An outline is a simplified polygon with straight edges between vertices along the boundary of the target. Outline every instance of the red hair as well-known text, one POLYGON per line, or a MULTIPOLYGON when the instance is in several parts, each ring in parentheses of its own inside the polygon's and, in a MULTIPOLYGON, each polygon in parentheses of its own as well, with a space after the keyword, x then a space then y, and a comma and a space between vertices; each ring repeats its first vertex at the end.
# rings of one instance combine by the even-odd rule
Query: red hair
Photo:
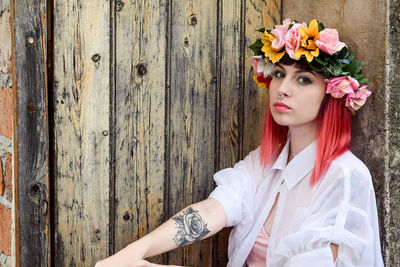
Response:
MULTIPOLYGON (((310 183, 312 185, 316 183, 328 168, 333 160, 350 149, 351 129, 351 119, 350 112, 345 106, 344 98, 334 98, 327 94, 322 101, 319 112, 317 116, 317 148, 316 159, 310 183)), ((264 124, 261 146, 261 153, 260 157, 264 167, 275 160, 282 150, 287 139, 288 130, 288 126, 282 126, 276 123, 272 116, 268 104, 267 112, 264 124)))

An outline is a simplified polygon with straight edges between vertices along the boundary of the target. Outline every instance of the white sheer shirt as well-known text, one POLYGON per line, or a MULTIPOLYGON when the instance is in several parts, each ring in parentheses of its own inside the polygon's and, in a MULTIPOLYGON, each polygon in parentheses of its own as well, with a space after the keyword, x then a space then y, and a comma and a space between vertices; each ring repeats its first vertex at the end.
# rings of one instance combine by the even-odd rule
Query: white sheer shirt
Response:
POLYGON ((245 262, 262 227, 272 207, 278 192, 280 193, 273 225, 270 236, 266 258, 266 267, 347 266, 384 266, 381 253, 378 220, 375 194, 370 173, 366 165, 349 150, 333 161, 327 171, 315 185, 310 186, 310 180, 316 157, 316 140, 298 154, 287 165, 290 137, 287 141, 277 160, 264 169, 260 162, 260 145, 242 160, 235 164, 233 168, 227 168, 219 171, 213 175, 217 185, 209 197, 219 200, 227 214, 227 227, 234 226, 229 236, 228 255, 229 261, 227 265, 232 267, 245 266, 245 262), (338 255, 335 262, 333 258, 330 243, 338 244, 338 255))

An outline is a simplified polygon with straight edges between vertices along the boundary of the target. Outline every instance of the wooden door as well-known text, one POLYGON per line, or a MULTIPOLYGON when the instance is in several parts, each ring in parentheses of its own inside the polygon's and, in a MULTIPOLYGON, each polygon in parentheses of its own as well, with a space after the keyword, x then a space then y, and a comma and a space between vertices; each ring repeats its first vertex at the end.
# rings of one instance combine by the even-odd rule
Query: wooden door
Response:
MULTIPOLYGON (((280 20, 280 1, 200 0, 159 1, 147 0, 90 1, 76 0, 53 1, 46 6, 45 1, 14 1, 16 36, 16 55, 26 53, 25 32, 17 31, 32 22, 23 18, 34 18, 33 28, 47 34, 48 47, 44 39, 36 43, 36 49, 31 56, 45 62, 49 57, 49 66, 44 73, 24 72, 23 66, 31 59, 17 58, 18 88, 23 100, 30 97, 21 93, 29 86, 25 78, 40 81, 42 91, 31 90, 31 94, 44 96, 37 100, 43 107, 41 115, 44 122, 35 135, 48 131, 46 146, 34 153, 42 158, 49 154, 48 164, 42 159, 41 197, 52 207, 43 220, 35 224, 40 213, 23 217, 20 223, 20 236, 32 236, 36 243, 21 238, 21 265, 32 257, 38 260, 38 266, 93 266, 95 262, 115 252, 154 229, 185 206, 206 199, 215 186, 212 177, 217 170, 232 166, 259 145, 267 91, 258 89, 252 81, 251 52, 247 47, 260 34, 254 31, 263 25, 271 25, 280 20)), ((227 240, 230 229, 224 229, 216 236, 151 259, 153 262, 191 266, 225 266, 227 261, 227 240)), ((19 173, 20 199, 24 197, 26 186, 35 178, 19 173)), ((21 215, 32 205, 40 205, 29 200, 27 204, 20 203, 19 211, 21 215)))

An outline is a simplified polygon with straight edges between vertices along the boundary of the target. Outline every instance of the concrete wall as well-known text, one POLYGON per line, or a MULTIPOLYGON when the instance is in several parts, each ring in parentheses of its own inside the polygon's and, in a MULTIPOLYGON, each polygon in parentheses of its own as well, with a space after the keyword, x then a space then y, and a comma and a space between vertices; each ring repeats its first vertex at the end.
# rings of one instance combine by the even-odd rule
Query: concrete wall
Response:
POLYGON ((12 129, 13 121, 13 100, 12 77, 11 52, 11 37, 9 0, 0 0, 0 219, 0 266, 13 266, 12 252, 13 236, 13 221, 12 216, 14 208, 13 201, 13 172, 12 168, 13 164, 13 148, 12 139, 13 133, 12 129))
POLYGON ((363 72, 370 81, 369 88, 373 93, 366 103, 356 114, 352 119, 352 150, 369 168, 372 174, 375 188, 380 221, 381 241, 384 259, 388 266, 400 266, 399 233, 399 190, 400 180, 399 126, 399 91, 400 87, 399 78, 399 20, 399 1, 373 0, 319 0, 282 0, 282 18, 290 17, 299 21, 309 22, 313 17, 324 23, 325 27, 338 29, 341 41, 347 43, 358 59, 365 62, 363 72))

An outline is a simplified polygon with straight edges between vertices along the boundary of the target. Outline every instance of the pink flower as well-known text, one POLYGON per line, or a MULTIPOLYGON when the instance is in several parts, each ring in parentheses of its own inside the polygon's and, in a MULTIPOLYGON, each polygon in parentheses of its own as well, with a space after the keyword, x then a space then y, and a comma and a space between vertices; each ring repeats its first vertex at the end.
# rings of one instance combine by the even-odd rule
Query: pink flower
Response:
POLYGON ((275 38, 272 42, 271 46, 278 51, 279 50, 285 45, 285 36, 288 30, 289 26, 291 22, 289 18, 284 20, 283 25, 276 25, 274 29, 271 32, 272 36, 273 34, 275 38))
POLYGON ((339 41, 339 38, 338 33, 336 29, 332 29, 326 28, 320 32, 320 36, 316 39, 316 45, 324 52, 330 55, 331 55, 339 51, 344 47, 346 46, 346 44, 342 42, 339 41))
POLYGON ((355 92, 359 86, 359 85, 358 81, 353 78, 349 76, 340 76, 329 79, 324 80, 327 84, 327 88, 326 93, 330 93, 332 97, 336 98, 340 98, 344 96, 346 94, 350 94, 355 92))
POLYGON ((351 93, 347 95, 345 104, 353 113, 356 109, 357 111, 366 101, 367 97, 368 97, 372 94, 371 91, 370 91, 366 89, 368 87, 365 85, 363 85, 359 87, 356 92, 351 93))
POLYGON ((260 76, 261 75, 258 70, 258 61, 263 59, 262 58, 261 56, 259 57, 254 56, 253 58, 252 65, 254 72, 254 73, 256 76, 260 76))
POLYGON ((304 25, 297 23, 296 23, 288 30, 285 36, 285 46, 287 54, 291 57, 289 58, 295 59, 294 54, 299 48, 301 43, 301 35, 298 29, 301 27, 305 26, 304 25))

